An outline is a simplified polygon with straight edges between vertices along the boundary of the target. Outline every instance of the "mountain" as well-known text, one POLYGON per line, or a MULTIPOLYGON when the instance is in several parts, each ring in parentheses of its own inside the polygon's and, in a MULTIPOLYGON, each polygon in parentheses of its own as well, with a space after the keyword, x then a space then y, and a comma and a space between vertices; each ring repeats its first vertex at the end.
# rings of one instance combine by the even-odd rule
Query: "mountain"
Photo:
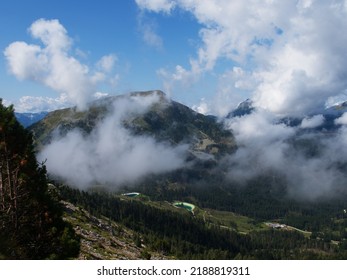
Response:
POLYGON ((144 112, 139 114, 135 113, 131 114, 123 120, 123 126, 136 135, 148 135, 161 142, 168 142, 172 145, 185 144, 189 144, 193 157, 204 157, 204 155, 220 156, 234 151, 236 147, 235 141, 231 132, 223 128, 223 124, 218 122, 216 118, 198 113, 186 106, 177 102, 168 99, 164 93, 160 91, 149 91, 145 92, 136 92, 120 96, 108 97, 91 103, 88 110, 81 112, 76 110, 76 108, 70 108, 54 111, 47 114, 44 118, 33 125, 30 129, 33 134, 37 147, 39 148, 49 143, 52 139, 54 133, 59 129, 59 133, 63 136, 74 129, 78 129, 84 133, 88 134, 106 117, 111 114, 114 108, 113 104, 138 97, 157 97, 158 101, 151 105, 149 109, 144 112))
POLYGON ((254 111, 255 107, 253 105, 253 101, 250 99, 246 99, 246 100, 240 103, 237 107, 237 108, 230 112, 226 117, 226 118, 239 117, 250 114, 254 111))
MULTIPOLYGON (((340 127, 335 122, 336 119, 340 118, 343 114, 347 112, 347 101, 341 103, 325 108, 316 110, 311 114, 299 117, 300 116, 294 117, 286 117, 278 119, 278 123, 283 123, 289 126, 293 127, 297 127, 301 125, 304 119, 309 119, 313 117, 321 114, 324 118, 322 123, 316 127, 308 129, 308 130, 322 131, 334 131, 340 127)), ((247 99, 242 102, 233 110, 226 116, 226 119, 230 119, 236 117, 240 117, 251 114, 254 110, 258 109, 254 105, 252 99, 247 99)), ((307 130, 304 126, 303 129, 307 130)))
POLYGON ((343 114, 347 112, 347 101, 340 103, 327 108, 322 112, 324 116, 325 115, 330 115, 334 116, 339 117, 343 114))
POLYGON ((15 112, 15 115, 17 119, 24 127, 28 127, 44 118, 48 113, 48 112, 30 113, 19 113, 15 112))

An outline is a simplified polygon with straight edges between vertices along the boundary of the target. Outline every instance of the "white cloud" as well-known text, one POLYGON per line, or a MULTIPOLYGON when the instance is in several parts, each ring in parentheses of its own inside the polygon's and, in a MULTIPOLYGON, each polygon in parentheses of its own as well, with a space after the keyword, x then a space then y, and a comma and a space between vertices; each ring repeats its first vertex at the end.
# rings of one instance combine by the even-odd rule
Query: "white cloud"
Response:
MULTIPOLYGON (((238 148, 234 154, 226 157, 226 162, 229 169, 228 178, 233 181, 244 183, 258 176, 271 176, 273 187, 277 189, 278 185, 286 186, 287 195, 300 199, 310 199, 325 198, 335 196, 338 190, 345 189, 345 184, 347 177, 341 166, 346 163, 347 149, 347 129, 343 126, 338 132, 327 137, 314 131, 297 134, 299 128, 290 127, 278 122, 278 118, 268 112, 256 111, 252 114, 230 119, 227 124, 235 136, 238 148)), ((322 121, 321 116, 317 116, 305 121, 308 127, 312 127, 322 121)))
POLYGON ((286 142, 287 139, 295 134, 295 130, 283 124, 279 124, 275 122, 274 115, 268 112, 257 111, 252 114, 230 119, 227 124, 228 128, 232 130, 238 144, 238 148, 234 155, 232 155, 228 158, 230 169, 229 174, 229 178, 236 181, 243 182, 255 176, 266 173, 273 169, 280 168, 284 164, 283 160, 289 145, 286 142))
POLYGON ((98 64, 102 68, 101 71, 93 73, 88 67, 69 54, 69 50, 71 49, 72 41, 68 36, 64 27, 60 24, 58 20, 51 20, 39 19, 30 26, 29 31, 33 38, 40 40, 44 46, 28 44, 24 42, 14 42, 5 49, 4 54, 7 60, 10 72, 15 75, 18 79, 28 79, 42 84, 51 88, 60 94, 65 93, 69 102, 77 105, 79 109, 84 109, 88 101, 90 101, 95 93, 97 84, 105 80, 107 72, 111 70, 116 57, 113 55, 103 57, 98 64))
POLYGON ((135 0, 137 4, 141 9, 145 9, 156 12, 164 12, 168 13, 173 9, 175 5, 175 1, 173 0, 135 0))
POLYGON ((234 134, 241 143, 257 142, 257 139, 261 139, 262 145, 258 146, 261 147, 264 143, 266 147, 267 146, 277 141, 283 141, 294 135, 295 131, 293 128, 289 127, 282 123, 277 123, 275 116, 271 113, 263 110, 259 110, 251 114, 240 117, 236 117, 229 120, 227 124, 230 129, 234 132, 234 134))
POLYGON ((312 117, 307 117, 302 120, 300 127, 303 128, 315 128, 323 124, 325 120, 324 116, 322 115, 316 115, 312 117))
POLYGON ((169 70, 162 68, 157 71, 157 75, 163 80, 164 88, 165 92, 166 92, 170 95, 175 87, 178 85, 180 86, 187 87, 191 86, 193 84, 198 81, 202 73, 200 68, 196 60, 191 59, 189 62, 190 66, 190 70, 188 70, 182 66, 180 65, 176 65, 174 73, 169 70))
POLYGON ((58 20, 51 20, 39 19, 30 26, 29 31, 33 37, 33 38, 41 40, 43 44, 49 48, 52 52, 59 51, 57 52, 63 51, 67 51, 71 44, 71 39, 68 37, 66 29, 62 26, 58 20))
POLYGON ((341 117, 335 120, 335 124, 340 125, 347 125, 347 113, 344 113, 341 117))
POLYGON ((3 99, 2 102, 3 105, 7 107, 11 105, 13 103, 7 100, 3 99))
POLYGON ((206 115, 206 114, 210 113, 210 109, 208 104, 205 99, 206 98, 203 98, 201 99, 199 104, 195 105, 192 106, 192 109, 199 113, 206 115))
POLYGON ((28 79, 36 80, 41 78, 36 74, 45 72, 45 65, 47 62, 47 57, 41 54, 42 50, 40 46, 34 45, 29 45, 24 42, 15 42, 6 48, 4 53, 8 61, 8 65, 10 70, 17 78, 21 80, 28 79))
POLYGON ((108 93, 98 92, 97 91, 94 95, 95 98, 98 99, 104 98, 110 96, 108 93))
POLYGON ((51 111, 61 109, 72 106, 72 104, 70 103, 66 94, 61 94, 59 97, 55 98, 44 97, 40 96, 41 97, 25 96, 21 97, 18 102, 14 104, 16 112, 31 112, 36 113, 34 112, 51 111))
POLYGON ((252 91, 256 88, 257 84, 256 82, 257 80, 253 73, 246 70, 240 67, 235 67, 231 68, 233 69, 228 70, 219 76, 216 92, 211 102, 211 112, 215 115, 220 117, 224 117, 229 114, 232 110, 236 109, 239 104, 247 99, 251 95, 252 91))
POLYGON ((138 16, 138 28, 142 35, 143 41, 149 46, 154 48, 158 50, 162 50, 163 48, 163 40, 161 36, 157 34, 157 25, 155 21, 151 21, 146 17, 145 16, 143 12, 140 12, 138 16))
POLYGON ((144 41, 150 46, 152 46, 159 50, 162 49, 163 45, 163 41, 161 37, 157 34, 152 26, 148 24, 145 24, 140 27, 142 27, 143 37, 144 41))
POLYGON ((97 63, 97 65, 102 71, 108 73, 109 71, 110 73, 118 59, 116 55, 112 54, 108 55, 106 55, 101 58, 97 63))
MULTIPOLYGON (((65 94, 61 94, 59 97, 55 98, 39 96, 38 97, 34 96, 23 96, 16 102, 14 102, 14 105, 16 112, 28 113, 29 112, 34 113, 46 111, 48 112, 60 109, 62 109, 74 106, 69 100, 68 96, 65 94)), ((104 92, 97 92, 93 94, 93 99, 99 99, 104 98, 111 95, 104 92)))
POLYGON ((185 157, 188 147, 184 145, 173 147, 166 143, 158 142, 154 139, 148 136, 137 136, 132 133, 123 126, 123 121, 130 118, 146 112, 150 106, 159 101, 159 96, 154 94, 146 97, 140 96, 120 98, 115 101, 112 112, 102 120, 96 128, 87 136, 76 130, 71 131, 65 136, 60 138, 56 138, 42 150, 38 157, 41 161, 47 159, 46 165, 49 173, 81 188, 86 188, 95 183, 100 183, 115 186, 122 184, 136 181, 147 175, 156 174, 171 171, 184 166, 185 157))
MULTIPOLYGON (((255 86, 251 93, 256 105, 281 115, 298 115, 307 114, 324 105, 331 96, 337 96, 344 93, 347 87, 347 56, 345 49, 347 42, 347 33, 342 31, 347 29, 347 18, 346 1, 342 0, 328 1, 312 1, 308 0, 294 1, 289 0, 279 1, 262 1, 212 0, 208 1, 192 0, 178 0, 170 2, 175 8, 190 12, 201 25, 200 33, 201 43, 196 52, 195 60, 200 73, 213 71, 218 60, 230 61, 230 63, 248 71, 249 75, 229 93, 236 94, 247 85, 255 86)), ((163 12, 155 5, 146 5, 140 4, 153 12, 163 12)), ((178 72, 176 68, 171 75, 165 75, 174 79, 178 72)), ((186 69, 185 75, 194 70, 186 69)))

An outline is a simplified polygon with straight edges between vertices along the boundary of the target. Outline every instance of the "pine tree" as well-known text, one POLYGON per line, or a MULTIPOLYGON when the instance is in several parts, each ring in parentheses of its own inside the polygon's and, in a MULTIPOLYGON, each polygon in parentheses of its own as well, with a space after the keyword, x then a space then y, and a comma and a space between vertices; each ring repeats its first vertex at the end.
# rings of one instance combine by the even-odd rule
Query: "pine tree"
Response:
POLYGON ((46 175, 46 170, 44 164, 38 164, 35 155, 31 134, 19 124, 15 117, 13 106, 4 107, 0 98, 0 258, 23 259, 67 258, 78 253, 79 247, 78 241, 75 237, 72 228, 62 220, 62 211, 58 201, 53 200, 49 193, 46 175))

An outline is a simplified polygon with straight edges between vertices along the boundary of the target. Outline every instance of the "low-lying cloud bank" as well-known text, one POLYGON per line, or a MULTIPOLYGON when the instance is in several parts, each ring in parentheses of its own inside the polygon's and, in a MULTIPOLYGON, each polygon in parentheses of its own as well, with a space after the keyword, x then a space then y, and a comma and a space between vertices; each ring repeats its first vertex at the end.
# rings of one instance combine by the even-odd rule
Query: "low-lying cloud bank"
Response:
POLYGON ((256 110, 253 114, 237 117, 227 120, 226 126, 234 132, 239 147, 236 153, 226 159, 228 166, 228 179, 242 184, 257 176, 268 175, 273 177, 273 184, 280 184, 285 181, 290 196, 300 199, 330 198, 339 195, 341 191, 346 191, 347 174, 346 170, 347 162, 347 128, 344 115, 334 121, 336 125, 345 124, 332 133, 312 129, 323 124, 324 117, 320 115, 304 119, 301 124, 295 127, 289 126, 277 119, 272 113, 256 110))
POLYGON ((111 112, 93 130, 89 135, 85 135, 80 131, 75 129, 63 137, 57 137, 41 151, 38 157, 41 161, 47 159, 46 166, 51 174, 66 181, 67 182, 80 188, 87 188, 94 184, 105 184, 111 186, 116 186, 128 183, 133 183, 142 178, 148 175, 172 171, 185 165, 186 154, 188 147, 183 145, 173 147, 167 143, 158 142, 149 136, 135 135, 123 126, 123 121, 129 118, 144 113, 155 103, 159 101, 158 96, 154 94, 149 96, 134 96, 127 98, 118 98, 114 103, 111 112))

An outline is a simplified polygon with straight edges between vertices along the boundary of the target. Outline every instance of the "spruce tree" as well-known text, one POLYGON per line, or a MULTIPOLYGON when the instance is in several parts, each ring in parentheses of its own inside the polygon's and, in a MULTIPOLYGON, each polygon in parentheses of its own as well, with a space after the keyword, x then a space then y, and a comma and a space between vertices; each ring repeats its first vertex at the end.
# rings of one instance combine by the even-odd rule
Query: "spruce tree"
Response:
POLYGON ((73 232, 72 227, 62 220, 62 211, 58 201, 53 199, 50 194, 47 182, 45 165, 37 162, 34 151, 31 134, 19 124, 15 117, 13 106, 4 106, 0 98, 0 258, 11 259, 34 259, 57 258, 67 258, 76 256, 79 250, 79 243, 73 232))

